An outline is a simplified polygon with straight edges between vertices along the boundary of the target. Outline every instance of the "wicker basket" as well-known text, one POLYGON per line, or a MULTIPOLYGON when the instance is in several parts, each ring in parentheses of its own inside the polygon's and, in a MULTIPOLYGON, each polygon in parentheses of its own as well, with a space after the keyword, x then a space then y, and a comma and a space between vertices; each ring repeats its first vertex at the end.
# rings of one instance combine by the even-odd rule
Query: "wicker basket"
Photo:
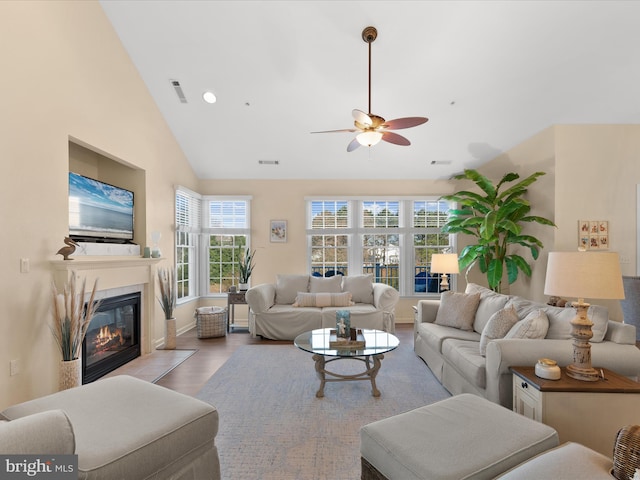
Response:
POLYGON ((200 338, 209 338, 225 336, 227 331, 227 309, 220 307, 201 307, 196 309, 195 315, 196 319, 197 337, 200 338))
POLYGON ((640 425, 628 425, 620 429, 617 435, 614 449, 613 474, 616 479, 621 480, 627 480, 632 479, 637 468, 640 468, 640 425))

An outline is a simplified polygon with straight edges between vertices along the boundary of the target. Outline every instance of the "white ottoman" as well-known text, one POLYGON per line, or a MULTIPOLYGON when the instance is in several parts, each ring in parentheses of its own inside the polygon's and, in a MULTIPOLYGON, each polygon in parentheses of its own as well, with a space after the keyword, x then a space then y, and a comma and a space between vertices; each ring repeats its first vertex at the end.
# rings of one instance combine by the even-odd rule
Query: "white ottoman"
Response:
POLYGON ((433 404, 366 425, 360 430, 363 471, 362 480, 377 479, 403 480, 418 479, 431 480, 492 479, 530 458, 558 445, 558 436, 553 428, 527 418, 478 396, 470 394, 461 394, 433 404))

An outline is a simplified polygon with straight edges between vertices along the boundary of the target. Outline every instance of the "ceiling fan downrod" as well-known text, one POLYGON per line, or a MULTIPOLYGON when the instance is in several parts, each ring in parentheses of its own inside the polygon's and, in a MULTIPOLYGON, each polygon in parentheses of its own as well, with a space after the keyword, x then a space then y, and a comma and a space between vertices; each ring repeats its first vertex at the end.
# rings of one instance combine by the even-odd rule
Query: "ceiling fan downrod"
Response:
POLYGON ((369 26, 364 28, 362 32, 362 38, 368 45, 368 110, 367 114, 371 115, 372 111, 371 106, 371 50, 372 52, 371 45, 377 38, 377 30, 374 26, 369 26))

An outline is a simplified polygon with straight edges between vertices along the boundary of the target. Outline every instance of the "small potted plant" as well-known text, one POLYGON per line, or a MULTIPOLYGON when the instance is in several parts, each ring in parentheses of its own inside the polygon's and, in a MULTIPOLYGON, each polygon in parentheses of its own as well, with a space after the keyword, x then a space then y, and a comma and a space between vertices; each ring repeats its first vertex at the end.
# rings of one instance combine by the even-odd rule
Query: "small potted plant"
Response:
POLYGON ((239 275, 239 289, 243 291, 247 290, 250 276, 254 267, 255 266, 253 262, 255 254, 255 250, 251 252, 248 248, 244 250, 244 255, 239 257, 238 263, 239 275))
POLYGON ((176 307, 176 301, 177 297, 176 293, 175 272, 173 268, 159 268, 157 272, 159 288, 160 290, 158 300, 163 310, 165 318, 165 340, 164 349, 176 349, 176 320, 174 316, 174 311, 176 307))
POLYGON ((82 369, 81 360, 83 342, 90 323, 100 303, 95 298, 97 287, 97 278, 85 308, 85 288, 86 280, 83 280, 78 292, 75 272, 71 272, 70 279, 63 289, 63 293, 59 293, 54 284, 52 288, 53 324, 49 325, 61 353, 60 390, 66 389, 81 385, 82 381, 82 369))

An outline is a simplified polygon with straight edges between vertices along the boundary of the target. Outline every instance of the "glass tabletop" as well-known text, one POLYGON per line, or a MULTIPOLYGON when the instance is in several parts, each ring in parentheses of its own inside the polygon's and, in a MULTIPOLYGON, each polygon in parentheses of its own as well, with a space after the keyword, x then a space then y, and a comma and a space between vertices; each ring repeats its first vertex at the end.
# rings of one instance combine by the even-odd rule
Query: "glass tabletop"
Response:
POLYGON ((362 333, 365 339, 365 348, 359 349, 343 349, 339 350, 330 348, 330 339, 331 331, 336 329, 324 328, 302 333, 295 338, 294 342, 295 346, 305 351, 316 354, 328 356, 347 357, 352 357, 382 354, 394 350, 399 344, 399 339, 394 335, 390 333, 378 330, 370 329, 362 329, 362 333))

